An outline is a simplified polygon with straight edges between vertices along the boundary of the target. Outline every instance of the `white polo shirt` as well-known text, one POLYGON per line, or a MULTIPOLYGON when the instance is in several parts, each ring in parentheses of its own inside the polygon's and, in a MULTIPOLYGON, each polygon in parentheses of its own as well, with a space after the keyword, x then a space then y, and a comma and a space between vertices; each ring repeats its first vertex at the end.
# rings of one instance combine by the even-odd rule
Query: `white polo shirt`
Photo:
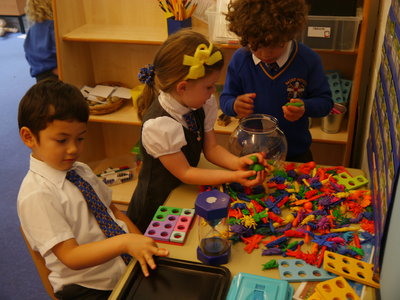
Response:
MULTIPOLYGON (((74 185, 66 179, 66 171, 56 170, 31 156, 30 163, 30 168, 21 185, 18 197, 17 205, 18 213, 22 228, 33 250, 40 252, 46 263, 47 268, 51 271, 49 278, 55 292, 61 290, 64 285, 72 284, 78 284, 85 287, 102 290, 112 290, 127 267, 121 257, 115 258, 101 265, 80 270, 71 270, 58 260, 51 250, 57 244, 73 237, 79 245, 106 239, 94 216, 90 211, 82 194, 74 185)), ((102 182, 98 178, 87 165, 77 162, 73 167, 81 177, 90 183, 107 208, 111 202, 111 190, 102 182)), ((116 219, 111 210, 108 208, 108 212, 127 233, 128 229, 124 222, 116 219)))

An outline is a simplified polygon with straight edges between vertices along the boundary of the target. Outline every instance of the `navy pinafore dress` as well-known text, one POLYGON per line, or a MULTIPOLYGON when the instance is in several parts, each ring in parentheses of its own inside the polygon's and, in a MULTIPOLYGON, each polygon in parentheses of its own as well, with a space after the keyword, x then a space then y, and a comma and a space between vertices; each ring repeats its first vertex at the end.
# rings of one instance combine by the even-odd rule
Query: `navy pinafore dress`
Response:
MULTIPOLYGON (((155 158, 148 154, 141 144, 141 151, 143 156, 143 160, 138 180, 138 183, 131 200, 127 213, 128 216, 139 229, 144 233, 160 205, 163 205, 166 199, 172 190, 181 184, 181 181, 168 171, 162 164, 158 158, 155 158)), ((193 111, 199 131, 199 135, 183 126, 185 137, 187 144, 181 149, 189 163, 193 167, 197 167, 203 147, 204 135, 204 126, 205 114, 203 108, 193 111)), ((143 123, 148 120, 163 116, 167 116, 173 118, 161 107, 157 98, 150 106, 143 119, 143 123)))

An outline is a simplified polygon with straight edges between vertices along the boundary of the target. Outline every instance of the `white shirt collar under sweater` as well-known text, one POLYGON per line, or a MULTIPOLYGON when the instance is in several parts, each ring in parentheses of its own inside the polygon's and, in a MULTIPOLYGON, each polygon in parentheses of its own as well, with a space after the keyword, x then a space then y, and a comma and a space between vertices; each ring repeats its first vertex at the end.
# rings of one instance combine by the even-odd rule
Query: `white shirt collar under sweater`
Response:
MULTIPOLYGON (((286 49, 286 51, 278 58, 276 62, 280 68, 286 63, 289 58, 290 55, 293 47, 293 41, 288 42, 290 43, 286 49)), ((257 65, 262 61, 258 58, 253 54, 252 53, 252 57, 255 65, 257 65)))

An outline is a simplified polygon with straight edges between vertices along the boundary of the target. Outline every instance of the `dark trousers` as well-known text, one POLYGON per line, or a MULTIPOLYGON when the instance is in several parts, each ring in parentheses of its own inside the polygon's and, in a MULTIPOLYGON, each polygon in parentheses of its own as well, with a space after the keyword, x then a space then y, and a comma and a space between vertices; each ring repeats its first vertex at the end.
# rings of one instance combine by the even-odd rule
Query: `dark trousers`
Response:
POLYGON ((54 79, 58 79, 58 76, 55 74, 50 70, 48 71, 46 71, 39 74, 35 76, 36 80, 36 82, 38 82, 45 79, 50 78, 54 79))
POLYGON ((61 300, 107 300, 109 296, 110 296, 112 291, 107 291, 92 289, 80 286, 81 285, 72 284, 63 287, 63 290, 56 293, 55 294, 56 297, 61 300))
POLYGON ((311 151, 309 148, 309 150, 302 154, 286 158, 286 161, 293 162, 307 163, 308 162, 313 161, 313 156, 311 151))

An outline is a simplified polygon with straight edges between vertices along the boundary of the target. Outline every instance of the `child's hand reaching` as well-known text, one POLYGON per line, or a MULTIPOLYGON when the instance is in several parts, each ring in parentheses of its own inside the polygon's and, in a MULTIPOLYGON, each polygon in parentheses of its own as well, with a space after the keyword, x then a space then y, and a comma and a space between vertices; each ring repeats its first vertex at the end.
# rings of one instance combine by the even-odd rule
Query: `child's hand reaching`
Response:
POLYGON ((265 167, 267 166, 267 162, 264 159, 265 153, 255 153, 245 156, 239 157, 239 169, 243 171, 237 171, 237 175, 238 177, 236 181, 240 183, 244 186, 248 186, 248 187, 257 185, 262 184, 265 179, 266 175, 265 167))
POLYGON ((259 152, 261 153, 255 153, 244 156, 239 157, 239 169, 244 170, 249 170, 249 166, 254 164, 257 163, 266 166, 266 162, 264 159, 265 153, 259 152))
POLYGON ((292 99, 287 103, 283 106, 282 107, 285 119, 292 122, 296 121, 301 118, 304 114, 305 110, 303 101, 299 99, 292 99))
POLYGON ((234 171, 235 176, 234 180, 231 181, 236 182, 237 182, 246 187, 251 187, 259 185, 263 183, 265 179, 266 174, 265 170, 260 171, 248 170, 246 171, 240 170, 238 171, 234 171))
POLYGON ((257 95, 254 93, 246 93, 248 94, 244 94, 237 97, 234 103, 234 110, 239 117, 245 117, 253 113, 254 109, 254 99, 257 95))
POLYGON ((154 240, 149 237, 145 236, 141 234, 129 233, 131 234, 127 234, 129 240, 126 244, 127 248, 125 252, 131 255, 137 259, 141 267, 143 274, 147 277, 149 276, 148 265, 152 269, 156 269, 156 265, 153 258, 154 255, 159 256, 169 256, 169 251, 164 248, 158 248, 154 240))

